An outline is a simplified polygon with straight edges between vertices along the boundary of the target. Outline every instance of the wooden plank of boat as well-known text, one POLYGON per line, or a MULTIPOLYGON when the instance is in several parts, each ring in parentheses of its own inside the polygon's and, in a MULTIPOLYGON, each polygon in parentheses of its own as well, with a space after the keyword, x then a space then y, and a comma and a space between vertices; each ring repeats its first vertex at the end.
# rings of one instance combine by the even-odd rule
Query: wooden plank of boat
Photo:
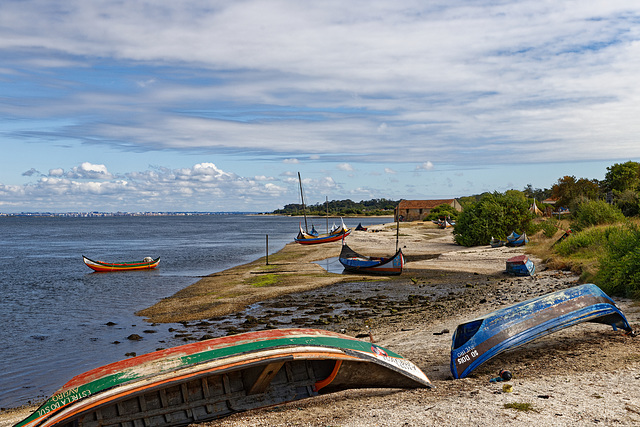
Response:
POLYGON ((400 248, 395 255, 388 257, 371 257, 361 255, 354 251, 344 242, 339 257, 339 261, 343 266, 346 271, 361 273, 365 273, 387 275, 401 275, 404 264, 404 257, 400 248))
POLYGON ((454 378, 464 378, 484 362, 505 351, 519 346, 541 337, 582 322, 593 322, 611 325, 614 330, 621 329, 633 332, 624 315, 610 298, 598 287, 590 283, 551 293, 498 310, 458 326, 453 336, 452 342, 450 367, 454 378))
POLYGON ((246 333, 193 343, 132 358, 104 366, 74 377, 31 415, 13 427, 37 427, 160 426, 177 426, 219 418, 234 413, 347 389, 376 387, 403 388, 431 387, 430 381, 417 366, 397 354, 371 343, 333 332, 311 329, 282 329, 246 333))
POLYGON ((525 255, 519 255, 507 259, 506 264, 506 273, 521 276, 533 276, 535 272, 535 264, 525 255))
POLYGON ((128 262, 120 262, 112 263, 100 261, 95 261, 88 258, 83 255, 83 261, 87 266, 97 272, 127 271, 137 270, 152 269, 158 266, 160 261, 160 257, 153 259, 146 259, 142 261, 128 262))

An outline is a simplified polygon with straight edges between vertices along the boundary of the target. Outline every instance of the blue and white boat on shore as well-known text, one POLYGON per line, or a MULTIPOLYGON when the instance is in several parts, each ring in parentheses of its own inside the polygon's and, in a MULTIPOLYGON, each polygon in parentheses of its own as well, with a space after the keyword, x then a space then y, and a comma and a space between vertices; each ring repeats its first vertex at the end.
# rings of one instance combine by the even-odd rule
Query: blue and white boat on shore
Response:
POLYGON ((459 325, 454 334, 452 340, 450 368, 454 378, 464 378, 486 361, 497 355, 552 333, 583 322, 591 322, 607 324, 613 327, 614 331, 620 329, 632 333, 632 329, 624 315, 612 300, 597 285, 585 284, 551 293, 506 307, 459 325))

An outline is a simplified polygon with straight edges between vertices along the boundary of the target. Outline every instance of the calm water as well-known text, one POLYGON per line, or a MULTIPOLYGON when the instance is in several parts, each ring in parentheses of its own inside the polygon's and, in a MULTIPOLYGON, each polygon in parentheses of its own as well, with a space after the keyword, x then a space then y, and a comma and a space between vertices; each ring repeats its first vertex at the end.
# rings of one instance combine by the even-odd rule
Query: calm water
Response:
MULTIPOLYGON (((182 344, 168 330, 169 324, 157 329, 133 314, 193 283, 203 276, 254 260, 266 254, 265 236, 269 235, 269 253, 277 252, 297 234, 299 218, 237 215, 215 215, 211 216, 176 217, 48 218, 0 218, 0 375, 0 408, 8 408, 39 401, 47 397, 75 375, 99 366, 126 358, 126 353, 143 354, 154 350, 182 344), (90 258, 108 261, 139 260, 147 256, 162 258, 157 270, 114 273, 93 273, 82 261, 83 254, 90 258), (144 337, 142 341, 131 341, 126 338, 134 333, 144 337)), ((364 226, 384 222, 379 219, 346 219, 344 224, 354 228, 360 221, 364 226)), ((324 220, 315 220, 317 230, 324 228, 324 220)))

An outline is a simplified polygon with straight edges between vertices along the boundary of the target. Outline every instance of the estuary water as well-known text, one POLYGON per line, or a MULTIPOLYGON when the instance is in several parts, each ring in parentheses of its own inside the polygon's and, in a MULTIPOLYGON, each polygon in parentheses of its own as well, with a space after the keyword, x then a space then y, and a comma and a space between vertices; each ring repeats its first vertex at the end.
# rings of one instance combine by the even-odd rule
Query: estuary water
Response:
MULTIPOLYGON (((156 329, 134 313, 194 283, 201 277, 252 261, 265 255, 267 235, 269 254, 280 250, 296 236, 300 218, 257 215, 200 215, 196 216, 45 217, 0 217, 0 409, 41 402, 74 376, 90 369, 126 358, 128 353, 142 354, 184 343, 176 340, 165 325, 156 329), (83 264, 82 255, 102 261, 123 261, 142 260, 145 256, 162 258, 156 270, 110 273, 95 273, 83 264), (134 333, 144 338, 138 341, 126 339, 134 333)), ((360 221, 364 226, 384 222, 378 218, 344 218, 347 227, 355 227, 360 221)), ((325 219, 316 219, 316 228, 323 230, 325 219)))

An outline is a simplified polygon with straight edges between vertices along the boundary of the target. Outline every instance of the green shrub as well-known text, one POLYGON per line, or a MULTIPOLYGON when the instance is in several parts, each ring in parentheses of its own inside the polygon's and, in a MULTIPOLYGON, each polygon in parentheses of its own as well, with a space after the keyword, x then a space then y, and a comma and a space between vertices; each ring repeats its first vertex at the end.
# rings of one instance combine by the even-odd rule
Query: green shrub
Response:
POLYGON ((611 296, 629 297, 640 300, 640 229, 638 225, 633 223, 615 225, 592 227, 573 234, 568 238, 557 244, 554 249, 558 254, 570 260, 574 263, 582 263, 594 266, 593 282, 599 286, 604 292, 611 296))
POLYGON ((601 200, 591 200, 579 203, 572 214, 573 220, 570 227, 575 231, 580 231, 594 225, 611 224, 623 221, 625 218, 620 209, 601 200))
POLYGON ((570 257, 583 250, 590 248, 592 251, 594 247, 604 248, 606 229, 601 227, 593 227, 578 233, 574 233, 568 238, 560 242, 555 246, 555 250, 558 254, 566 257, 570 257))
POLYGON ((543 231, 544 236, 548 238, 552 238, 555 235, 559 228, 558 221, 555 219, 548 219, 539 224, 539 228, 543 231))
POLYGON ((595 281, 608 295, 613 295, 625 297, 640 298, 640 231, 635 223, 623 226, 608 227, 605 236, 606 253, 600 260, 599 269, 595 281))
POLYGON ((639 194, 631 190, 627 190, 621 193, 614 191, 615 199, 615 204, 621 211, 626 217, 639 216, 640 214, 640 199, 639 194))
POLYGON ((487 245, 492 237, 504 239, 513 231, 520 233, 526 232, 531 233, 533 216, 529 209, 529 203, 521 191, 511 190, 503 194, 499 193, 487 193, 477 202, 469 204, 459 215, 453 232, 455 240, 458 244, 465 246, 487 245))

